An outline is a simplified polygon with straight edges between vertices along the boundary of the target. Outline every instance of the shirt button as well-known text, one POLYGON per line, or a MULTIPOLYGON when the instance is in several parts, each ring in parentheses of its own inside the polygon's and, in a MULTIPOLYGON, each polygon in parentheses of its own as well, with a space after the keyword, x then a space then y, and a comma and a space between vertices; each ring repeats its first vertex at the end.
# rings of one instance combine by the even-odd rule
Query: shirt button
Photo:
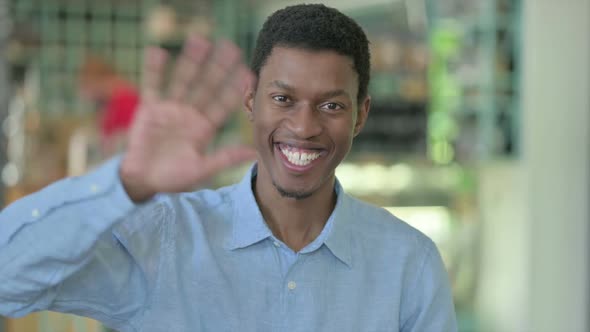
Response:
POLYGON ((32 213, 32 217, 36 218, 40 216, 40 211, 37 209, 33 209, 31 215, 32 213))
POLYGON ((273 243, 275 247, 278 247, 276 248, 280 247, 280 243, 278 241, 274 241, 273 243))
POLYGON ((287 286, 290 290, 294 290, 297 286, 297 285, 294 281, 290 281, 287 286))
POLYGON ((92 184, 90 188, 91 192, 93 193, 97 193, 99 191, 100 187, 98 185, 94 184, 92 184))

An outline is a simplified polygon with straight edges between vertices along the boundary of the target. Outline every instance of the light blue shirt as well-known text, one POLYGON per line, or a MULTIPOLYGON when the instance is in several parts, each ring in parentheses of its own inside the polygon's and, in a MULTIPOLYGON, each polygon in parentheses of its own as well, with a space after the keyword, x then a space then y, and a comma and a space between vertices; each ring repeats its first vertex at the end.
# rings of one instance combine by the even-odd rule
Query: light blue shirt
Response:
POLYGON ((216 190, 203 190, 190 193, 158 195, 147 203, 135 206, 127 196, 118 177, 119 159, 114 159, 87 175, 60 181, 7 207, 0 215, 0 315, 22 316, 34 311, 47 309, 92 317, 119 331, 258 331, 339 331, 395 331, 432 332, 457 330, 448 278, 436 247, 431 240, 384 210, 353 199, 336 184, 337 204, 320 236, 297 254, 274 237, 264 221, 251 189, 251 180, 256 167, 238 184, 216 190))

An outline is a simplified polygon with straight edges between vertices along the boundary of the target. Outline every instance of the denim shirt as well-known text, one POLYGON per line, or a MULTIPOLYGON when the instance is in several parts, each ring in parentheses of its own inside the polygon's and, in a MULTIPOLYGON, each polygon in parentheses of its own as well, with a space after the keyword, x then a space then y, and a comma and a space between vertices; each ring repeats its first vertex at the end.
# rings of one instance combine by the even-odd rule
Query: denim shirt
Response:
POLYGON ((357 200, 348 195, 336 184, 337 204, 319 237, 296 254, 275 238, 264 221, 253 194, 251 184, 255 167, 237 184, 219 189, 177 194, 160 194, 144 204, 133 204, 123 189, 118 173, 120 159, 114 159, 87 175, 62 180, 7 207, 0 215, 0 315, 19 317, 38 310, 51 310, 91 317, 121 331, 293 331, 408 331, 418 332, 457 331, 454 309, 448 278, 438 251, 430 239, 384 210, 357 200))

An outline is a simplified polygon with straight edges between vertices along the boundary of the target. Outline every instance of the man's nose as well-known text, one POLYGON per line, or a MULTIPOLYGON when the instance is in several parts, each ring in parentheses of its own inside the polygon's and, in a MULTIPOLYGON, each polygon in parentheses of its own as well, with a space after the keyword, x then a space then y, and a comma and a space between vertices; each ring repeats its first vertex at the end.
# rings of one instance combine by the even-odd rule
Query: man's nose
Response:
POLYGON ((296 108, 290 115, 288 119, 288 128, 301 139, 308 139, 320 135, 323 129, 321 118, 321 112, 312 106, 307 104, 303 104, 296 108))

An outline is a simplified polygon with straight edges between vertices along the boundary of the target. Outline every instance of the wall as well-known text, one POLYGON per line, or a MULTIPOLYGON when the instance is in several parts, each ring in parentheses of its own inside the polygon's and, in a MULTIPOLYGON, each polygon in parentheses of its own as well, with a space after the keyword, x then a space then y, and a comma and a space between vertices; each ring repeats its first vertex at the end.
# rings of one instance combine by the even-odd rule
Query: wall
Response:
POLYGON ((530 210, 531 265, 530 276, 530 331, 563 331, 582 332, 590 330, 588 321, 590 284, 589 273, 590 173, 590 2, 585 0, 529 0, 524 2, 523 51, 523 148, 529 194, 527 204, 530 210))
POLYGON ((530 249, 531 245, 529 207, 524 203, 529 192, 526 183, 526 170, 522 162, 514 161, 486 163, 479 171, 479 198, 481 225, 481 248, 479 277, 476 298, 476 307, 481 327, 480 332, 527 332, 529 311, 530 249))
POLYGON ((481 273, 477 306, 484 328, 481 332, 553 332, 557 331, 580 332, 590 331, 588 316, 590 300, 590 156, 590 1, 582 0, 553 1, 549 0, 525 0, 523 9, 522 44, 523 53, 521 134, 522 156, 517 160, 501 163, 489 163, 480 170, 480 200, 483 222, 481 273))

